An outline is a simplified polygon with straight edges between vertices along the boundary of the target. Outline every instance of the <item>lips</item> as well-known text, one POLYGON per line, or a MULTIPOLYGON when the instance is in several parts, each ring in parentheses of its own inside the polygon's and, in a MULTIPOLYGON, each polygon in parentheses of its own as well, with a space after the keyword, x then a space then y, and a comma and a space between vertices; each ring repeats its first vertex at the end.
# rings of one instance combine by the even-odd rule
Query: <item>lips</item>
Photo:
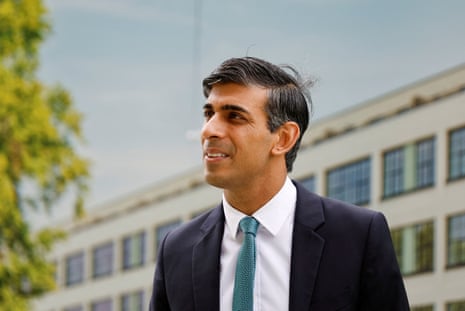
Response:
POLYGON ((224 150, 226 150, 225 146, 221 146, 220 147, 218 143, 206 142, 205 142, 203 148, 204 152, 204 156, 206 159, 213 160, 218 160, 223 159, 229 157, 229 154, 224 150))
POLYGON ((209 161, 216 161, 221 160, 229 157, 228 154, 227 154, 223 152, 206 150, 204 154, 205 159, 209 161))
POLYGON ((227 157, 227 155, 223 153, 208 153, 207 151, 206 156, 209 158, 223 158, 227 157))

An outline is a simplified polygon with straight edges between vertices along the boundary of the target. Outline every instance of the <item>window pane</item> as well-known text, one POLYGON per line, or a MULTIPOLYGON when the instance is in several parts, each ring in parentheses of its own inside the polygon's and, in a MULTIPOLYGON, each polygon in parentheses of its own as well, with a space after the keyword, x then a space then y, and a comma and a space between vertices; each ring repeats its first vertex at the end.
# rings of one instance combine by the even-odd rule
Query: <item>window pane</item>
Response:
POLYGON ((449 218, 448 225, 448 265, 450 266, 461 265, 465 264, 465 214, 454 216, 449 218))
POLYGON ((92 311, 112 311, 113 306, 112 305, 112 300, 110 299, 106 299, 104 300, 92 303, 91 308, 92 311))
POLYGON ((80 283, 83 281, 84 275, 84 252, 80 252, 80 253, 66 257, 66 285, 71 285, 75 284, 80 283))
POLYGON ((396 149, 396 150, 389 152, 384 155, 384 196, 387 197, 395 195, 403 192, 404 186, 404 149, 396 149))
POLYGON ((121 311, 140 311, 144 310, 143 291, 138 291, 132 293, 124 294, 121 299, 121 311))
POLYGON ((447 305, 447 311, 465 311, 465 301, 457 301, 459 302, 455 302, 449 303, 447 305))
POLYGON ((417 143, 417 176, 416 178, 417 182, 416 188, 420 188, 432 185, 434 184, 435 156, 435 139, 430 139, 417 143))
POLYGON ((449 178, 453 179, 465 176, 465 128, 461 128, 450 133, 449 149, 449 178))
POLYGON ((423 140, 415 144, 407 144, 400 148, 388 152, 384 154, 384 197, 388 197, 397 195, 417 189, 433 185, 435 180, 435 138, 423 140))
POLYGON ((340 167, 339 167, 328 172, 327 177, 327 184, 328 196, 337 199, 354 204, 365 204, 369 202, 370 198, 370 159, 366 159, 361 161, 340 167))
POLYGON ((432 271, 434 264, 433 260, 434 256, 434 226, 433 221, 396 229, 391 231, 393 243, 401 272, 405 275, 416 273, 432 271))
POLYGON ((146 236, 145 232, 141 232, 134 235, 127 237, 123 239, 123 269, 129 269, 134 267, 138 267, 143 265, 145 261, 145 236, 146 236))
POLYGON ((415 272, 433 271, 433 245, 434 227, 432 222, 418 225, 415 227, 416 231, 416 247, 415 268, 415 272))
POLYGON ((111 242, 104 245, 98 247, 93 250, 93 276, 98 277, 112 274, 113 269, 114 255, 113 247, 113 243, 111 242))

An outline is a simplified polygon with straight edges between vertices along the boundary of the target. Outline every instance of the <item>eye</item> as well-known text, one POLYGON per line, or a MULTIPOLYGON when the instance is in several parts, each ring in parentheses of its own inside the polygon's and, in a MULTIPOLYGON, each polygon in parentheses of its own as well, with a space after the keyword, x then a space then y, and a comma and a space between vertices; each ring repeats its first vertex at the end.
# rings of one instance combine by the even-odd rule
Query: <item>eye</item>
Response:
POLYGON ((212 117, 214 113, 213 110, 204 110, 203 114, 205 119, 208 120, 212 117))
POLYGON ((229 119, 236 120, 245 120, 244 116, 242 114, 235 112, 230 112, 229 115, 229 119))

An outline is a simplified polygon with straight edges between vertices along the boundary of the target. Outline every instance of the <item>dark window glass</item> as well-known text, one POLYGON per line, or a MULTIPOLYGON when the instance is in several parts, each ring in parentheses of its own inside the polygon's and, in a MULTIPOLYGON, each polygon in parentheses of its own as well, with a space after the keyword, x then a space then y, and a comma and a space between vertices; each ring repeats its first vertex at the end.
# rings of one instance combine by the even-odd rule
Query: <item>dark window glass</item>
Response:
POLYGON ((114 251, 113 244, 114 243, 110 242, 103 245, 94 248, 93 253, 93 277, 95 278, 103 276, 110 275, 113 271, 114 255, 114 251))
POLYGON ((465 311, 465 301, 459 301, 455 302, 452 302, 447 304, 447 311, 465 311))
POLYGON ((112 311, 113 309, 112 299, 106 299, 105 300, 97 301, 92 303, 91 306, 91 311, 112 311))
POLYGON ((327 174, 327 188, 329 197, 341 200, 350 203, 359 205, 369 203, 370 199, 370 159, 366 159, 346 165, 330 170, 327 174))
POLYGON ((142 232, 129 236, 123 239, 123 269, 130 269, 142 266, 145 262, 145 244, 146 236, 145 232, 142 232))
POLYGON ((135 292, 129 293, 122 295, 121 300, 121 311, 140 311, 144 310, 144 295, 143 291, 137 291, 135 292))
POLYGON ((428 222, 426 223, 418 224, 411 226, 395 229, 391 231, 392 240, 401 272, 405 275, 433 271, 434 247, 434 227, 433 222, 428 222))
POLYGON ((465 214, 461 214, 449 218, 448 221, 448 266, 452 266, 463 265, 465 264, 465 214))
POLYGON ((456 179, 461 177, 465 177, 465 128, 460 128, 462 129, 455 130, 450 133, 449 142, 449 179, 456 179))
POLYGON ((66 281, 66 285, 69 286, 80 283, 84 280, 84 252, 81 252, 67 257, 66 260, 66 273, 65 277, 66 281))
POLYGON ((416 165, 417 167, 416 171, 417 175, 416 182, 416 187, 419 188, 430 186, 434 184, 435 178, 435 139, 429 139, 417 143, 417 161, 416 165))
POLYGON ((435 179, 435 138, 425 139, 414 144, 408 144, 402 147, 385 153, 384 156, 384 197, 390 197, 414 190, 434 185, 435 179))
POLYGON ((384 196, 389 197, 403 192, 404 184, 404 149, 396 149, 385 154, 384 159, 384 196))

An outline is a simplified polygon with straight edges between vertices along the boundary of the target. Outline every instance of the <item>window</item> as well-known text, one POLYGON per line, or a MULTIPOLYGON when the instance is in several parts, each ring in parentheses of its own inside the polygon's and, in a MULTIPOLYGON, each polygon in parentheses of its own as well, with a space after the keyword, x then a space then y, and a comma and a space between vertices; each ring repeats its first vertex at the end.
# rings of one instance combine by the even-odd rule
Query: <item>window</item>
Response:
POLYGON ((434 227, 433 222, 429 222, 392 230, 391 234, 399 265, 402 274, 407 275, 417 273, 432 271, 433 269, 433 263, 434 245, 433 241, 434 237, 434 227))
POLYGON ((430 186, 434 184, 435 158, 434 160, 435 149, 434 147, 435 143, 434 139, 429 139, 417 143, 416 146, 417 155, 416 172, 416 187, 421 188, 430 186))
POLYGON ((143 265, 145 261, 145 239, 146 235, 144 231, 136 234, 129 236, 123 239, 123 269, 127 270, 132 268, 139 267, 143 265))
POLYGON ((110 242, 103 245, 94 248, 93 253, 93 277, 96 278, 104 276, 109 275, 113 272, 114 252, 113 247, 113 242, 110 242))
POLYGON ((447 304, 447 311, 465 311, 465 301, 459 301, 455 302, 452 302, 447 304))
POLYGON ((465 264, 465 214, 453 216, 448 219, 448 258, 447 260, 448 266, 456 266, 465 264))
POLYGON ((69 286, 80 283, 83 281, 84 277, 84 252, 81 252, 67 257, 66 260, 66 285, 69 286))
POLYGON ((366 159, 330 170, 327 174, 327 184, 328 196, 337 199, 354 204, 360 204, 358 205, 369 203, 370 197, 370 159, 366 159))
POLYGON ((465 127, 460 129, 452 131, 449 137, 449 179, 451 180, 463 177, 465 177, 465 127))
POLYGON ((144 310, 144 300, 143 302, 144 295, 143 291, 138 291, 126 294, 125 294, 121 296, 121 311, 140 311, 144 310))
POLYGON ((412 306, 411 311, 432 311, 434 310, 434 306, 432 305, 424 305, 426 306, 421 306, 413 307, 412 306))
POLYGON ((180 219, 172 222, 158 226, 155 230, 155 243, 156 243, 155 247, 155 251, 158 251, 158 249, 162 241, 166 235, 168 233, 179 226, 181 223, 180 219))
POLYGON ((310 192, 315 192, 316 184, 315 176, 312 176, 305 178, 301 180, 301 182, 307 190, 312 191, 310 192))
POLYGON ((432 186, 435 180, 435 139, 431 138, 413 144, 409 144, 388 152, 384 153, 384 197, 390 197, 421 188, 432 186))
POLYGON ((390 196, 398 194, 402 192, 404 187, 403 184, 403 166, 404 168, 403 159, 403 149, 398 149, 385 154, 384 159, 384 196, 390 196))
POLYGON ((92 303, 91 306, 91 311, 112 311, 113 308, 111 299, 106 299, 98 301, 92 303))

